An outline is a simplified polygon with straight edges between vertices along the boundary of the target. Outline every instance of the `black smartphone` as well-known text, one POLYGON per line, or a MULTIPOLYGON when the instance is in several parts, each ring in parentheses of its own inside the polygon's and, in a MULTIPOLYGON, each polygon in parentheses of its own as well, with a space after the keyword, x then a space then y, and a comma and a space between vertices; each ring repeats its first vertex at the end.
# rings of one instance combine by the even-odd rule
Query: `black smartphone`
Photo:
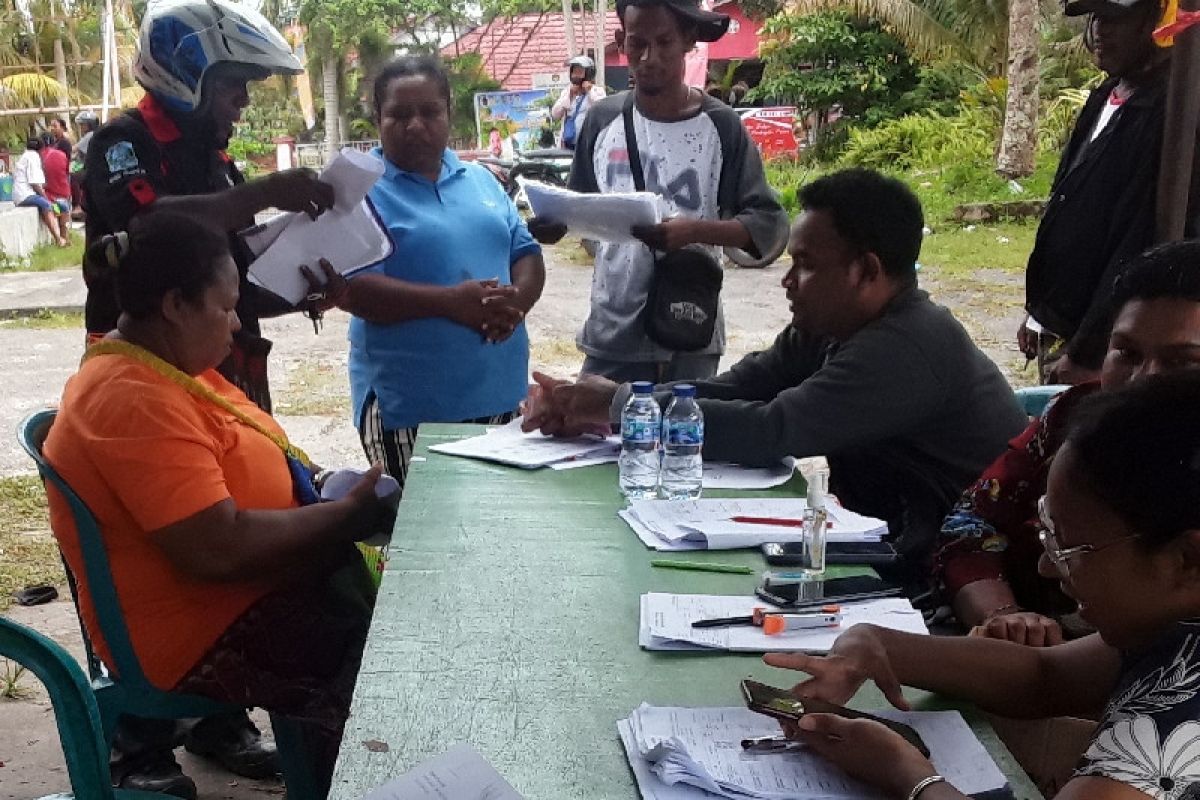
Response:
POLYGON ((808 606, 867 599, 900 596, 903 592, 902 587, 872 576, 851 576, 811 582, 771 582, 768 577, 755 591, 757 596, 774 605, 782 607, 808 606))
MULTIPOLYGON (((896 552, 889 542, 829 542, 826 546, 826 563, 831 564, 859 564, 866 565, 894 563, 898 557, 896 552)), ((804 556, 803 543, 798 541, 779 543, 770 542, 761 544, 761 549, 768 564, 775 566, 806 566, 807 562, 804 556)))
POLYGON ((780 720, 797 721, 806 713, 830 713, 849 719, 866 719, 880 723, 900 735, 926 757, 930 755, 928 748, 915 730, 908 725, 815 699, 802 700, 781 689, 746 678, 740 685, 748 709, 780 720))

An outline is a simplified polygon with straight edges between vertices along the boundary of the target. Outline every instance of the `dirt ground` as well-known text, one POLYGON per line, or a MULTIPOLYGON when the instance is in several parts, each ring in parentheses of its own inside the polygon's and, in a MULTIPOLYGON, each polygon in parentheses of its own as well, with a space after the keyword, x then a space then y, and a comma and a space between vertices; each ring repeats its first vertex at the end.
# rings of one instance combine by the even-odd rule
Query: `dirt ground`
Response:
MULTIPOLYGON (((321 335, 314 336, 310 322, 298 315, 265 322, 266 335, 276 341, 270 368, 277 414, 290 436, 322 465, 358 465, 364 460, 350 421, 346 372, 346 315, 336 312, 329 314, 321 335)), ((0 432, 11 432, 0 437, 0 475, 27 474, 33 470, 11 434, 24 414, 57 401, 64 381, 76 368, 82 345, 81 331, 56 329, 0 329, 0 432)), ((0 699, 0 800, 25 800, 69 789, 50 705, 38 682, 26 674, 17 684, 26 692, 19 700, 0 699)), ((998 363, 1014 384, 1029 383, 1030 375, 1016 370, 1022 363, 1012 339, 1020 319, 1021 275, 997 270, 980 270, 970 279, 941 280, 935 268, 922 271, 921 282, 937 301, 953 309, 982 348, 998 363)), ((528 318, 532 348, 531 366, 563 377, 577 372, 581 357, 574 347, 574 335, 586 314, 592 272, 576 246, 561 245, 548 251, 548 276, 545 294, 528 318)), ((790 316, 779 284, 786 262, 778 262, 766 270, 727 269, 724 290, 729 346, 723 365, 772 341, 790 316)), ((184 769, 199 783, 201 797, 246 800, 283 792, 278 783, 240 780, 184 754, 184 769)), ((30 609, 13 607, 9 613, 16 619, 48 634, 80 658, 83 650, 70 600, 30 609)))

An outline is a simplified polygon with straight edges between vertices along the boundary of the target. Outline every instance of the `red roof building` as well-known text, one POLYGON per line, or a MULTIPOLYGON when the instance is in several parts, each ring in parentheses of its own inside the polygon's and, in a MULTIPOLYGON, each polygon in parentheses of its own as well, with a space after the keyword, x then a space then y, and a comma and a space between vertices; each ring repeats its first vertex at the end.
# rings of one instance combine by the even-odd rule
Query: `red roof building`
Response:
MULTIPOLYGON (((507 90, 515 91, 534 87, 533 75, 562 73, 568 56, 564 16, 560 11, 498 18, 474 29, 440 50, 443 56, 450 57, 466 52, 478 52, 482 56, 485 70, 507 90)), ((746 17, 736 3, 728 2, 716 6, 716 10, 732 16, 730 31, 720 40, 709 45, 709 61, 757 58, 761 23, 746 17)), ((605 21, 605 66, 619 68, 623 74, 627 65, 623 54, 617 52, 614 35, 620 24, 615 11, 609 11, 605 21)), ((577 50, 594 52, 596 34, 595 13, 573 14, 577 50)), ((609 78, 609 85, 619 85, 609 78)))

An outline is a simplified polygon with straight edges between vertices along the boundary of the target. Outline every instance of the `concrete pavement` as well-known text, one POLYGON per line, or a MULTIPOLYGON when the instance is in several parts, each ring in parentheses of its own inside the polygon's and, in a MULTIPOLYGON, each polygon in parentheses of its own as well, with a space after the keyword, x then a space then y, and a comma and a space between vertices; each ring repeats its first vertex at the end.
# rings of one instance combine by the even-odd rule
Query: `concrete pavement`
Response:
POLYGON ((82 312, 86 295, 86 289, 80 268, 38 272, 0 272, 0 318, 32 314, 41 309, 82 312))

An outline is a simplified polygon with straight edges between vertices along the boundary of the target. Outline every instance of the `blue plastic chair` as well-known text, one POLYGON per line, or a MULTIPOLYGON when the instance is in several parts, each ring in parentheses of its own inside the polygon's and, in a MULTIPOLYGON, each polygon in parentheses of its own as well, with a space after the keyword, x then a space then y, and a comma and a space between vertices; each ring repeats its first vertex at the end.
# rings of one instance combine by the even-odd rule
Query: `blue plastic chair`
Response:
POLYGON ((1070 385, 1058 384, 1019 388, 1015 393, 1018 401, 1027 415, 1032 418, 1036 418, 1042 415, 1052 399, 1071 387, 1070 385))
MULTIPOLYGON (((43 410, 32 414, 22 422, 19 432, 20 444, 35 462, 48 491, 51 485, 68 503, 74 520, 81 549, 87 585, 113 664, 101 665, 84 631, 92 689, 98 707, 103 739, 106 749, 111 747, 118 720, 122 714, 155 719, 181 719, 205 717, 218 713, 239 710, 240 706, 222 703, 205 697, 161 690, 147 680, 130 641, 128 630, 122 615, 100 530, 91 511, 42 456, 42 446, 56 416, 56 410, 43 410), (115 677, 105 670, 104 665, 116 673, 115 677)), ((271 714, 271 722, 279 753, 289 800, 320 800, 321 794, 318 790, 301 725, 277 714, 271 714)), ((105 783, 109 781, 105 758, 105 783)))
POLYGON ((85 675, 72 656, 56 643, 41 634, 4 617, 0 617, 0 656, 13 660, 24 666, 44 684, 51 698, 73 794, 56 794, 42 800, 162 800, 162 795, 110 787, 108 761, 109 750, 103 738, 100 716, 95 699, 85 675))

